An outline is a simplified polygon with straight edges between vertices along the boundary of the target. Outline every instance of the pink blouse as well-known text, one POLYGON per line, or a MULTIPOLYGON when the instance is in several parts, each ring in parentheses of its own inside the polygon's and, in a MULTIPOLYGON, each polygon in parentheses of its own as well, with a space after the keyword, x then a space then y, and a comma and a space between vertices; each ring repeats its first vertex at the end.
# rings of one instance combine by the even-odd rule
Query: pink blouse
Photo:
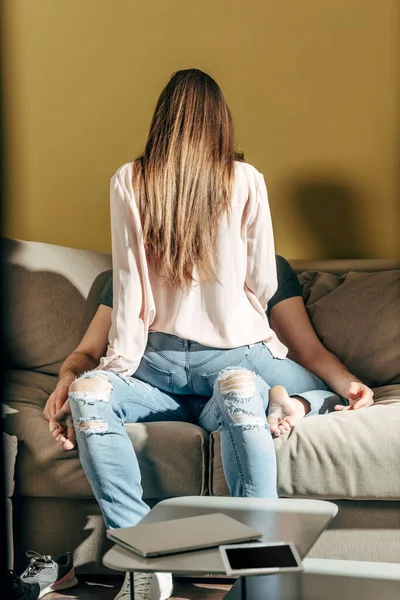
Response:
POLYGON ((251 164, 235 162, 235 181, 230 224, 226 216, 221 219, 218 238, 219 282, 194 283, 189 291, 182 291, 179 287, 165 285, 163 279, 157 276, 153 265, 147 259, 145 249, 141 239, 141 224, 132 186, 132 163, 122 166, 111 179, 111 214, 113 278, 113 307, 108 349, 98 368, 111 370, 127 376, 135 374, 145 350, 149 331, 163 332, 210 347, 227 349, 264 342, 275 358, 285 358, 287 350, 271 329, 265 311, 269 300, 278 288, 272 225, 266 186, 262 175, 251 164))

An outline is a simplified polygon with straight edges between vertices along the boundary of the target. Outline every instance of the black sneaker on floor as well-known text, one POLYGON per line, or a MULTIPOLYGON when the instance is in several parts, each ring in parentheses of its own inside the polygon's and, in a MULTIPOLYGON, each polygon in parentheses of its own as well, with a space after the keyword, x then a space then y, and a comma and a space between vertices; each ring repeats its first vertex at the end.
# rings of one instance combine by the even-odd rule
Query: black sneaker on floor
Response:
POLYGON ((18 575, 14 572, 10 570, 7 575, 6 590, 6 596, 7 600, 37 600, 39 596, 40 590, 40 586, 36 583, 32 585, 27 583, 23 582, 18 575))

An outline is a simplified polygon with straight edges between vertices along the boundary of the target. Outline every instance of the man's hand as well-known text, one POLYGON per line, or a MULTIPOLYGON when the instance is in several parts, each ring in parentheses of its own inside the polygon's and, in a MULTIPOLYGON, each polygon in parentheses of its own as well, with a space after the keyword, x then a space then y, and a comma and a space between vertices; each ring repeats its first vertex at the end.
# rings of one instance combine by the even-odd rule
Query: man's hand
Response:
POLYGON ((356 410, 360 408, 372 406, 374 404, 373 397, 374 396, 373 392, 369 387, 362 383, 353 381, 349 386, 348 393, 345 397, 350 401, 348 406, 341 405, 337 405, 333 408, 338 411, 351 410, 356 410))
POLYGON ((75 379, 75 375, 71 374, 65 376, 60 379, 53 393, 49 397, 46 403, 45 407, 43 411, 44 418, 49 422, 55 415, 64 405, 68 398, 68 394, 69 388, 71 384, 75 379))
POLYGON ((67 400, 62 407, 51 419, 49 425, 50 430, 55 438, 63 447, 65 451, 72 450, 76 445, 75 432, 71 413, 69 400, 67 400))
POLYGON ((108 335, 111 325, 112 308, 101 304, 93 318, 83 338, 77 347, 64 362, 60 370, 59 381, 55 390, 49 397, 43 412, 45 419, 50 421, 63 406, 67 400, 69 388, 72 383, 78 375, 95 368, 99 363, 100 358, 106 354, 108 341, 108 335))

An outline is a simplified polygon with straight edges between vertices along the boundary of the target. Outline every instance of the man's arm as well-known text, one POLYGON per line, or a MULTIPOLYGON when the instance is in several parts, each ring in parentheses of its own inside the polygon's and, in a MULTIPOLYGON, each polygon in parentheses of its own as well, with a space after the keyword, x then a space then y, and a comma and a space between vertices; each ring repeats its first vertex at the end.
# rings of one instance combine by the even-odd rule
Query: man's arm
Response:
POLYGON ((356 377, 350 373, 339 359, 325 348, 316 335, 301 297, 292 297, 275 304, 271 309, 269 317, 271 327, 281 341, 288 349, 288 358, 301 365, 322 379, 330 388, 341 396, 349 400, 351 406, 347 407, 338 405, 337 409, 341 410, 350 408, 354 409, 373 404, 373 392, 356 377))
POLYGON ((56 388, 49 398, 43 412, 45 418, 49 421, 61 408, 67 400, 69 388, 74 379, 81 374, 86 371, 94 369, 99 363, 100 358, 105 355, 107 349, 108 339, 108 335, 111 325, 111 316, 112 310, 110 307, 100 304, 83 338, 77 347, 64 362, 59 372, 59 380, 56 388))

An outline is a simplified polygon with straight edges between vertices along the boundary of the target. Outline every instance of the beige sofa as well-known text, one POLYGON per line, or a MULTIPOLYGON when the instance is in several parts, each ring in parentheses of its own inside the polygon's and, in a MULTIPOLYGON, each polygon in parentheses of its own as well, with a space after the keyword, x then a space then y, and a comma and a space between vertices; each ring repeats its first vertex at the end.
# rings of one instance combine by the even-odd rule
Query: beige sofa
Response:
MULTIPOLYGON (((312 556, 400 562, 400 264, 388 261, 365 261, 316 263, 291 261, 300 274, 310 316, 322 341, 343 359, 355 373, 376 389, 376 406, 358 412, 332 414, 303 420, 290 435, 276 440, 280 496, 327 499, 339 504, 339 515, 312 551, 312 556), (359 274, 339 275, 354 269, 359 274)), ((55 386, 57 373, 62 362, 78 343, 97 307, 96 302, 111 266, 110 255, 43 244, 9 240, 6 244, 6 287, 8 298, 8 347, 10 358, 10 371, 6 402, 9 407, 5 422, 6 431, 18 438, 14 508, 14 538, 17 568, 21 563, 26 549, 55 554, 66 549, 75 549, 76 564, 81 572, 102 571, 101 558, 106 546, 100 513, 80 464, 77 451, 66 453, 53 441, 41 411, 55 386)), ((151 423, 126 426, 141 464, 145 500, 152 504, 164 498, 183 495, 228 494, 221 464, 218 433, 210 435, 195 425, 178 423, 151 423)))
POLYGON ((13 554, 14 556, 13 541, 12 514, 12 498, 14 491, 14 479, 15 461, 17 453, 17 441, 16 437, 3 434, 2 439, 5 461, 5 507, 7 538, 7 569, 13 569, 13 554))

